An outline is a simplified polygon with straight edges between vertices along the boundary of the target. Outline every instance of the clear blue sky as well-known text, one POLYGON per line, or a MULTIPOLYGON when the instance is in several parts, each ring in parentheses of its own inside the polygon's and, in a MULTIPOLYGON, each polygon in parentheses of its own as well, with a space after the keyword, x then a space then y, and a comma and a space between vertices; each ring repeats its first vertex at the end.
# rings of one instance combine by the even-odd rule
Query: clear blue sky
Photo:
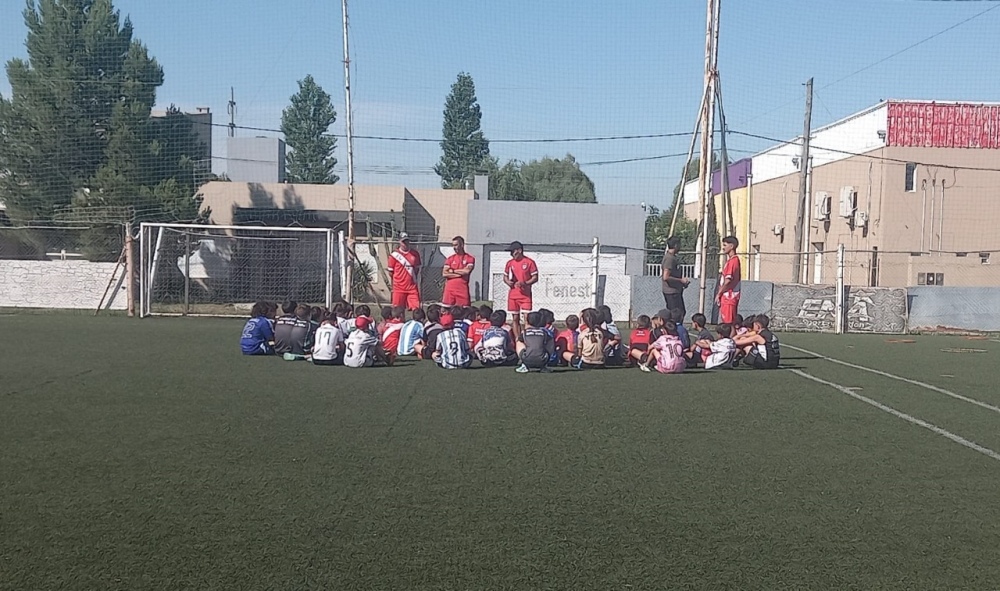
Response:
MULTIPOLYGON (((443 102, 459 70, 472 73, 483 112, 483 129, 489 139, 542 139, 689 132, 693 126, 702 85, 705 10, 703 0, 637 1, 442 0, 418 2, 369 0, 350 3, 356 135, 439 138, 443 102)), ((730 129, 788 138, 801 132, 804 80, 816 78, 815 125, 831 122, 887 98, 1000 101, 1000 8, 832 86, 835 81, 984 10, 1000 5, 983 1, 859 0, 726 0, 723 5, 720 69, 730 129)), ((288 0, 284 2, 117 0, 116 6, 133 20, 137 34, 165 69, 166 82, 159 92, 160 106, 211 107, 218 123, 225 123, 230 85, 236 88, 239 126, 276 128, 297 80, 311 73, 333 96, 340 116, 334 132, 343 133, 342 44, 340 0, 288 0)), ((503 160, 574 155, 597 185, 598 200, 609 203, 638 202, 667 205, 684 158, 601 165, 592 163, 686 152, 688 137, 570 143, 492 143, 491 152, 503 160)), ((356 150, 357 183, 436 187, 439 181, 431 169, 441 154, 436 143, 358 140, 356 150)), ((0 1, 0 59, 25 55, 22 1, 0 1)), ((765 147, 765 143, 734 136, 729 142, 737 157, 765 147)), ((215 129, 215 171, 225 171, 225 129, 215 129)), ((336 149, 341 169, 347 163, 343 140, 336 149)), ((2 76, 0 94, 10 95, 6 76, 2 76)), ((241 130, 239 135, 271 135, 241 130)))

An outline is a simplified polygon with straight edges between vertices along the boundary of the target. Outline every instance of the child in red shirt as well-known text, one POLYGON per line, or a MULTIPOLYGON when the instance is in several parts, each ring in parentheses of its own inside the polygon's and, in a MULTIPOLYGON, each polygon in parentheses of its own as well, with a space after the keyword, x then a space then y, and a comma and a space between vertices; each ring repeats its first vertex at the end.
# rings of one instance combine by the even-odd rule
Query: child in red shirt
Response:
POLYGON ((637 327, 632 331, 629 342, 629 358, 639 365, 645 363, 648 359, 648 352, 650 344, 652 341, 652 327, 651 318, 646 315, 640 315, 637 320, 637 327))
POLYGON ((579 317, 575 315, 569 315, 565 321, 566 328, 556 334, 555 340, 557 355, 559 361, 559 365, 565 366, 572 360, 576 353, 577 347, 578 331, 580 323, 579 317))

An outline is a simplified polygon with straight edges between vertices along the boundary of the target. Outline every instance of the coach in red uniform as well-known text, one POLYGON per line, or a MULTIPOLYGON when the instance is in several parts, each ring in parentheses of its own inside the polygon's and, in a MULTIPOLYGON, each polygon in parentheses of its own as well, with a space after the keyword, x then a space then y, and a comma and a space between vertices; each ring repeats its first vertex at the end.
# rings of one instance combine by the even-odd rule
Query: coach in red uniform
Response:
POLYGON ((469 287, 471 273, 475 267, 475 258, 465 251, 465 242, 463 236, 455 236, 452 241, 454 254, 446 259, 443 269, 443 276, 445 280, 445 285, 441 303, 446 306, 471 306, 471 299, 469 287))
POLYGON ((519 337, 521 333, 521 313, 526 314, 533 310, 532 287, 539 280, 537 264, 523 254, 523 245, 517 241, 513 241, 508 248, 512 258, 507 263, 504 276, 504 282, 510 289, 507 308, 513 317, 513 330, 515 338, 519 337))
POLYGON ((388 261, 388 267, 392 276, 392 306, 397 307, 404 307, 410 311, 421 307, 419 288, 419 275, 421 264, 421 259, 419 253, 410 247, 410 243, 407 233, 401 233, 399 243, 399 247, 390 254, 388 261))

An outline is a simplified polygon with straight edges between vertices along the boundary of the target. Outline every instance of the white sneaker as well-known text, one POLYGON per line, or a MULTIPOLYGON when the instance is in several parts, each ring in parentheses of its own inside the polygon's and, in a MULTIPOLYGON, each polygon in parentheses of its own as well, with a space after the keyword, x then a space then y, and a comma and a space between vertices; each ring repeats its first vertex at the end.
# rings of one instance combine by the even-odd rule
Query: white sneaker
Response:
POLYGON ((648 373, 652 372, 651 368, 648 365, 644 364, 639 364, 639 369, 644 372, 648 373))

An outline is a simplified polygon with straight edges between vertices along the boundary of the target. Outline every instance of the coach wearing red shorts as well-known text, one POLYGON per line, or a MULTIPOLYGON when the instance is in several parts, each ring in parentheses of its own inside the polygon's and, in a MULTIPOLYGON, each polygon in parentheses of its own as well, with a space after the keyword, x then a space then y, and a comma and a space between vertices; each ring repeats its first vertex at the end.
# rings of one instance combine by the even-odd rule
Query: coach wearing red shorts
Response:
POLYGON ((740 298, 741 284, 741 267, 740 260, 736 253, 739 243, 737 238, 733 236, 728 236, 722 240, 722 250, 727 258, 719 282, 717 294, 715 299, 720 311, 720 319, 722 323, 735 323, 740 298))
POLYGON ((470 277, 475 267, 475 258, 465 251, 465 242, 463 237, 457 236, 452 239, 454 254, 446 259, 443 269, 443 276, 446 280, 442 300, 442 304, 449 307, 457 305, 466 306, 471 306, 471 299, 469 287, 470 277))
POLYGON ((421 265, 421 258, 418 252, 410 247, 410 243, 407 233, 401 233, 399 243, 399 247, 390 254, 388 261, 388 267, 392 276, 392 307, 404 307, 409 310, 420 308, 419 273, 421 265))
POLYGON ((512 258, 508 262, 505 269, 504 282, 510 289, 507 309, 513 316, 513 330, 515 339, 521 335, 521 313, 526 314, 533 310, 532 293, 532 286, 539 280, 537 264, 523 254, 523 245, 517 241, 513 241, 508 248, 512 258))

